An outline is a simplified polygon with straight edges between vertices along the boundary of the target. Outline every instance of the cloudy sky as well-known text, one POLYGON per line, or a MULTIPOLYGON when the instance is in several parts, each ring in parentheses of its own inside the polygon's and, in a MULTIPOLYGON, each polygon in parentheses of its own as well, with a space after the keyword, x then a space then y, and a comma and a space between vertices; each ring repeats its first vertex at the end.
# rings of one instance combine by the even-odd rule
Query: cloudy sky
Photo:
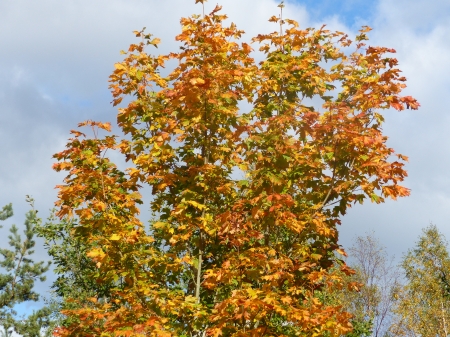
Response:
MULTIPOLYGON (((0 207, 12 201, 15 211, 14 219, 5 223, 6 229, 11 223, 22 224, 27 207, 25 195, 33 195, 41 216, 46 217, 56 198, 55 185, 61 182, 63 176, 52 171, 53 154, 63 149, 69 132, 78 122, 88 119, 115 122, 116 109, 111 106, 107 80, 115 62, 121 59, 120 51, 136 41, 132 32, 146 26, 148 31, 162 39, 161 52, 168 52, 175 44, 174 37, 179 31, 179 17, 201 12, 201 7, 192 0, 39 0, 0 0, 0 207)), ((386 111, 385 133, 389 138, 389 145, 410 158, 407 168, 409 175, 405 185, 413 190, 409 198, 380 205, 368 204, 353 207, 343 221, 341 232, 341 242, 346 248, 355 236, 373 231, 390 253, 399 257, 414 244, 423 227, 432 222, 450 239, 450 121, 446 100, 450 95, 450 3, 446 0, 288 0, 285 15, 298 21, 302 27, 328 24, 329 28, 348 32, 352 37, 362 25, 369 25, 374 29, 370 34, 370 44, 391 47, 397 50, 400 67, 409 81, 405 93, 417 98, 423 107, 418 111, 386 111)), ((277 0, 221 0, 224 10, 234 22, 250 36, 274 30, 266 20, 272 15, 278 14, 277 0)), ((6 246, 6 231, 3 227, 0 237, 0 246, 6 246)), ((211 10, 217 1, 206 3, 206 10, 211 10)), ((38 258, 45 259, 45 251, 38 249, 38 258)))

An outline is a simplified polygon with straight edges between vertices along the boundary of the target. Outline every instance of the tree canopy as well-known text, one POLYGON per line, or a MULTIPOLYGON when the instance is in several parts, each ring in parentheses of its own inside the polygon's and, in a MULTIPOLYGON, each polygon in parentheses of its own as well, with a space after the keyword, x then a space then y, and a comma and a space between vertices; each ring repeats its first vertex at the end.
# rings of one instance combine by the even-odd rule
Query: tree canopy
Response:
POLYGON ((377 203, 409 195, 409 190, 400 184, 407 174, 403 167, 407 158, 386 145, 387 138, 382 132, 383 117, 381 111, 387 109, 417 109, 419 105, 413 97, 399 95, 405 85, 391 48, 366 46, 368 27, 363 27, 353 43, 345 33, 329 31, 324 27, 303 29, 293 20, 271 16, 276 32, 254 36, 252 45, 242 41, 243 33, 233 23, 225 25, 226 16, 218 5, 211 13, 181 19, 180 50, 164 55, 150 55, 146 48, 158 46, 160 40, 142 30, 134 32, 141 41, 131 45, 110 77, 114 105, 119 105, 124 97, 129 98, 129 104, 118 109, 117 124, 123 136, 103 134, 112 130, 109 123, 86 121, 78 126, 92 128, 92 137, 74 129, 65 150, 55 155, 55 170, 69 172, 63 184, 59 186, 58 215, 70 225, 70 234, 86 251, 94 266, 85 274, 99 285, 108 287, 107 294, 95 294, 86 301, 70 298, 75 307, 62 312, 74 322, 58 329, 58 336, 88 335, 119 336, 338 336, 351 331, 350 316, 340 305, 326 304, 318 295, 321 291, 339 289, 343 284, 342 274, 352 273, 340 256, 346 254, 338 244, 338 227, 341 218, 352 204, 368 199, 377 203), (151 187, 153 196, 150 207, 154 217, 149 229, 139 220, 140 188, 145 185, 151 187), (113 151, 119 152, 131 165, 123 172, 107 156, 113 151), (254 62, 255 53, 264 58, 260 63, 254 62), (168 72, 161 69, 176 64, 168 72))

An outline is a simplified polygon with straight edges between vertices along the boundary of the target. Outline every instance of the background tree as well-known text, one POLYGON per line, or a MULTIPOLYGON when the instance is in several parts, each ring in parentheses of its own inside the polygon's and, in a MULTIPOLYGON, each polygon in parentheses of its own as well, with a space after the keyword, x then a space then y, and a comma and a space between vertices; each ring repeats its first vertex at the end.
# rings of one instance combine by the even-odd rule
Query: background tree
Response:
POLYGON ((59 186, 58 216, 76 219, 70 233, 90 250, 85 254, 96 264, 90 275, 97 284, 113 285, 106 300, 97 295, 80 309, 64 311, 76 324, 58 330, 58 335, 243 336, 283 335, 298 336, 339 335, 350 331, 349 316, 337 305, 326 305, 316 294, 343 286, 342 276, 332 267, 339 263, 343 272, 351 273, 344 262, 336 259, 335 251, 339 252, 337 225, 348 207, 367 198, 377 202, 408 195, 409 191, 400 185, 406 174, 403 167, 404 156, 398 155, 398 161, 391 161, 394 151, 386 146, 386 138, 381 131, 381 109, 410 107, 416 109, 419 104, 411 97, 398 95, 405 85, 395 59, 386 55, 392 49, 365 46, 367 26, 356 36, 356 50, 351 53, 339 50, 353 44, 345 34, 321 29, 300 30, 295 21, 273 16, 270 20, 277 25, 277 32, 253 38, 266 58, 258 65, 251 56, 252 48, 246 43, 239 43, 242 33, 234 24, 224 26, 219 5, 208 15, 181 19, 182 33, 175 38, 181 43, 180 52, 152 57, 144 51, 147 45, 157 45, 160 40, 142 31, 135 33, 143 42, 131 45, 123 62, 117 64, 110 78, 115 106, 128 94, 135 97, 126 107, 119 109, 117 124, 127 137, 118 141, 116 136, 100 137, 99 130, 111 131, 110 124, 90 121, 79 124, 93 128, 93 138, 74 130, 65 150, 55 155, 58 161, 54 169, 69 171, 64 184, 59 186), (150 205, 155 217, 148 233, 139 220, 140 184, 151 185, 154 197, 150 205), (124 173, 107 158, 107 151, 119 150, 134 165, 124 173), (159 72, 170 59, 176 66, 165 78, 159 72), (241 112, 239 102, 248 102, 252 108, 241 112), (323 102, 322 106, 310 107, 310 100, 323 102), (236 179, 234 173, 241 173, 243 179, 236 179))
MULTIPOLYGON (((44 246, 52 260, 54 266, 53 270, 57 276, 52 286, 52 295, 49 301, 50 305, 47 311, 51 309, 53 321, 53 326, 69 326, 72 322, 70 318, 60 314, 60 311, 79 308, 83 304, 89 303, 89 299, 95 296, 105 299, 109 297, 109 289, 113 285, 98 284, 91 276, 96 270, 95 263, 85 254, 89 251, 89 247, 84 244, 70 233, 76 225, 73 220, 69 220, 65 218, 60 221, 55 215, 54 209, 47 221, 44 225, 38 225, 36 228, 37 235, 45 240, 44 246), (70 298, 77 298, 77 303, 65 300, 70 298)), ((37 320, 43 316, 36 315, 37 320)))
POLYGON ((57 325, 58 322, 55 318, 55 308, 54 310, 51 305, 49 306, 45 306, 35 311, 25 319, 17 319, 14 324, 14 329, 20 336, 25 337, 49 337, 53 336, 53 330, 57 325))
POLYGON ((367 336, 382 337, 388 335, 394 314, 393 310, 396 303, 396 298, 401 286, 401 272, 394 263, 394 259, 389 257, 387 253, 376 238, 373 232, 363 237, 357 237, 353 245, 348 249, 349 255, 349 264, 351 268, 355 270, 355 274, 347 277, 347 282, 355 282, 360 284, 360 292, 346 291, 339 293, 339 301, 344 304, 345 308, 354 315, 354 320, 356 325, 366 328, 370 326, 370 332, 367 336))
POLYGON ((447 242, 435 225, 431 225, 424 229, 422 235, 417 243, 415 248, 409 251, 404 258, 401 265, 404 270, 406 278, 406 284, 400 294, 399 304, 396 308, 398 319, 392 330, 396 336, 420 336, 425 337, 448 336, 450 332, 450 294, 449 289, 450 260, 447 248, 447 242))
MULTIPOLYGON (((27 201, 31 203, 32 209, 26 215, 24 234, 24 240, 20 235, 16 226, 12 225, 10 229, 9 242, 11 249, 4 248, 0 248, 0 253, 3 258, 0 262, 0 267, 6 272, 0 275, 0 324, 3 328, 6 336, 19 329, 22 334, 29 336, 39 336, 41 329, 47 327, 43 322, 47 312, 44 309, 35 313, 28 318, 18 318, 14 308, 16 304, 28 301, 39 301, 39 295, 33 288, 37 280, 44 281, 46 277, 43 275, 48 271, 50 263, 38 262, 34 262, 30 257, 34 252, 35 240, 34 242, 35 226, 41 221, 37 216, 37 212, 33 207, 33 199, 27 197, 27 201), (30 323, 35 321, 36 315, 40 316, 43 324, 39 326, 39 333, 38 335, 35 328, 33 333, 29 328, 30 323)), ((0 220, 5 220, 14 215, 13 214, 12 204, 4 206, 0 214, 0 220)))
POLYGON ((4 206, 0 212, 0 221, 4 221, 9 218, 13 216, 13 212, 12 205, 11 203, 5 206, 4 206))

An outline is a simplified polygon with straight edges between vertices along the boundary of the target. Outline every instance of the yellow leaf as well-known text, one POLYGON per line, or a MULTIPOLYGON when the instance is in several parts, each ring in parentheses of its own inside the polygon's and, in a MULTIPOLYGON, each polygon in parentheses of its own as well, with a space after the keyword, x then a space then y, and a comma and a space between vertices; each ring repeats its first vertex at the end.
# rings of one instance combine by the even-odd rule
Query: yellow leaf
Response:
POLYGON ((158 221, 158 222, 153 223, 153 226, 151 227, 158 228, 162 228, 167 226, 167 223, 158 221))
POLYGON ((111 132, 111 123, 107 122, 105 123, 100 123, 98 124, 99 128, 103 129, 109 132, 111 132))
POLYGON ((93 249, 87 253, 87 256, 90 257, 94 258, 97 257, 103 258, 106 255, 101 248, 95 248, 93 249))
POLYGON ((202 85, 206 82, 203 79, 199 78, 193 78, 195 79, 191 79, 190 82, 193 85, 202 85))
POLYGON ((151 42, 151 44, 155 45, 155 46, 159 44, 161 40, 158 38, 154 38, 151 42))
POLYGON ((342 249, 336 249, 336 252, 340 254, 340 255, 347 256, 347 253, 342 249))
POLYGON ((89 301, 93 303, 97 303, 97 301, 98 301, 96 297, 92 297, 88 298, 89 301))
POLYGON ((121 239, 121 236, 117 234, 113 234, 109 239, 113 241, 116 241, 121 239))
POLYGON ((206 208, 206 206, 195 201, 187 201, 187 203, 191 205, 200 210, 202 210, 206 208))
POLYGON ((311 254, 311 258, 314 260, 316 260, 316 261, 321 259, 322 257, 322 255, 318 254, 311 254))

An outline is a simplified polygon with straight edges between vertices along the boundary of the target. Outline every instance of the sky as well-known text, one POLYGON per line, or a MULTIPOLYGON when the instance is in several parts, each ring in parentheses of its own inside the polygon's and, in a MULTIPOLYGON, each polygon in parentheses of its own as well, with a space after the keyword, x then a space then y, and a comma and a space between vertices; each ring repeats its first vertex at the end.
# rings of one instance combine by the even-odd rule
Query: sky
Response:
MULTIPOLYGON (((64 0, 1 0, 0 8, 0 207, 12 201, 16 216, 4 223, 0 233, 0 247, 7 247, 7 228, 13 223, 22 225, 25 213, 29 208, 25 201, 25 195, 32 195, 41 216, 45 219, 56 198, 54 186, 61 183, 64 175, 51 171, 53 153, 63 150, 70 130, 75 128, 77 123, 88 119, 115 122, 116 110, 110 103, 111 97, 108 88, 108 77, 112 71, 114 63, 121 60, 120 50, 137 41, 131 31, 147 27, 147 31, 162 39, 161 54, 170 51, 175 44, 174 37, 179 31, 179 18, 201 12, 201 7, 192 0, 64 0)), ((350 246, 354 237, 374 232, 389 253, 399 259, 408 249, 412 248, 422 229, 431 223, 435 224, 446 237, 450 239, 450 118, 446 100, 450 95, 450 4, 448 0, 300 0, 285 2, 284 15, 299 22, 301 27, 317 27, 325 23, 332 29, 344 31, 353 37, 362 25, 371 25, 370 44, 396 48, 400 68, 408 80, 404 94, 414 96, 422 104, 419 111, 386 111, 384 131, 389 138, 388 145, 411 159, 406 166, 409 175, 404 184, 411 189, 411 197, 379 205, 368 203, 354 206, 342 220, 340 231, 340 242, 345 247, 350 246)), ((223 10, 249 37, 275 29, 267 21, 270 16, 278 14, 277 1, 267 0, 220 0, 223 10)), ((39 241, 35 259, 48 259, 39 241)), ((54 277, 49 273, 49 280, 38 288, 44 295, 54 277)), ((206 3, 206 12, 215 6, 216 0, 206 3)), ((31 310, 34 306, 26 304, 22 310, 31 310)))

